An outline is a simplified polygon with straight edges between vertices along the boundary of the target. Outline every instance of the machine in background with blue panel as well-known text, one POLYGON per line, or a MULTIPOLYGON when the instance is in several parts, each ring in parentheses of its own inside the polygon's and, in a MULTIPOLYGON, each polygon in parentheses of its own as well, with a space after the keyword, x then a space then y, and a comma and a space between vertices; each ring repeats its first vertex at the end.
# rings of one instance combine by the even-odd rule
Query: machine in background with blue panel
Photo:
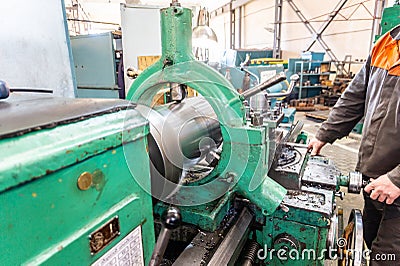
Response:
POLYGON ((122 53, 121 36, 110 32, 105 33, 74 36, 71 37, 71 45, 73 57, 73 61, 76 75, 77 89, 77 98, 120 98, 120 92, 124 87, 118 84, 118 75, 124 75, 120 70, 121 57, 122 53))

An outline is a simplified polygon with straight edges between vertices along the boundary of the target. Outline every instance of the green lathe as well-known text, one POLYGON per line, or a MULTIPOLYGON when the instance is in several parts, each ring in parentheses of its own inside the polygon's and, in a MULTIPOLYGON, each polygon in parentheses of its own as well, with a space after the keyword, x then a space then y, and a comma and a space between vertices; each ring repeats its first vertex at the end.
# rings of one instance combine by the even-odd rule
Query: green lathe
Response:
POLYGON ((339 259, 342 265, 361 265, 363 246, 361 213, 355 209, 350 218, 350 225, 344 228, 342 219, 338 219, 335 197, 340 195, 339 186, 348 186, 350 192, 359 192, 363 185, 360 174, 341 175, 332 162, 324 157, 310 157, 304 144, 296 143, 303 124, 282 125, 283 114, 281 106, 260 109, 249 103, 254 96, 266 107, 268 99, 288 96, 297 81, 296 75, 292 77, 285 93, 264 93, 265 89, 284 80, 285 76, 281 74, 239 94, 225 78, 213 69, 193 59, 191 42, 191 10, 182 7, 174 0, 169 7, 161 10, 162 58, 137 77, 130 90, 126 101, 114 100, 66 99, 15 93, 0 102, 2 119, 0 125, 0 181, 1 227, 0 254, 4 264, 91 265, 323 265, 326 259, 339 259), (156 104, 160 91, 168 91, 170 101, 166 104, 156 104), (187 88, 197 91, 198 97, 187 97, 187 88))
MULTIPOLYGON (((34 96, 14 93, 5 101, 0 102, 2 118, 0 128, 0 185, 1 227, 0 250, 3 265, 68 265, 89 265, 101 257, 114 245, 114 253, 123 250, 127 250, 128 261, 136 261, 140 264, 148 263, 154 244, 153 222, 151 197, 134 179, 141 179, 141 186, 150 186, 149 164, 146 137, 148 133, 148 122, 138 114, 133 104, 114 100, 65 99, 46 96, 34 96), (131 157, 135 162, 130 169, 124 157, 124 150, 135 150, 131 157), (120 239, 126 239, 131 241, 124 243, 120 239)), ((112 257, 112 252, 105 256, 112 257)))

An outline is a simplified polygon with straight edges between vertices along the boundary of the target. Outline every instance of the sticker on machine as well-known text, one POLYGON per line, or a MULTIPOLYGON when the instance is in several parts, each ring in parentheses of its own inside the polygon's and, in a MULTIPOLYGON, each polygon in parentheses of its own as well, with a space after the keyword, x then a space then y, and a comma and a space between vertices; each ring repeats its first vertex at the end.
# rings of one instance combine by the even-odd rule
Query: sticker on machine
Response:
POLYGON ((260 74, 260 83, 262 83, 267 80, 273 77, 277 74, 276 72, 278 71, 274 70, 265 70, 267 71, 262 71, 260 74))
POLYGON ((141 226, 139 225, 130 233, 119 242, 111 249, 107 252, 94 263, 93 262, 92 266, 115 265, 131 265, 140 266, 144 265, 142 238, 141 226))

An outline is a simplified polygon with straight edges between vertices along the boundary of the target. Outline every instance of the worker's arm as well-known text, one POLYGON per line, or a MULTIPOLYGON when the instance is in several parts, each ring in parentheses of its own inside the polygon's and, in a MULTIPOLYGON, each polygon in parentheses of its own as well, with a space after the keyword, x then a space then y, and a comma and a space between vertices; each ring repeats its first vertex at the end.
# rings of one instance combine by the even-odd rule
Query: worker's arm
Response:
POLYGON ((359 71, 333 108, 330 113, 328 119, 321 126, 317 133, 315 138, 311 140, 308 146, 308 150, 311 151, 311 155, 318 155, 323 146, 327 143, 332 143, 337 139, 341 138, 348 135, 360 119, 363 117, 364 113, 366 93, 369 78, 370 58, 369 58, 360 71, 359 71))
POLYGON ((370 58, 367 62, 357 74, 352 81, 331 111, 327 120, 323 123, 316 136, 319 141, 327 143, 332 143, 336 140, 348 135, 357 123, 363 117, 364 113, 366 93, 369 78, 370 58))
POLYGON ((370 194, 371 199, 377 200, 381 202, 385 202, 385 200, 387 204, 392 204, 400 195, 400 164, 392 170, 386 174, 379 177, 375 179, 364 188, 364 191, 370 194))

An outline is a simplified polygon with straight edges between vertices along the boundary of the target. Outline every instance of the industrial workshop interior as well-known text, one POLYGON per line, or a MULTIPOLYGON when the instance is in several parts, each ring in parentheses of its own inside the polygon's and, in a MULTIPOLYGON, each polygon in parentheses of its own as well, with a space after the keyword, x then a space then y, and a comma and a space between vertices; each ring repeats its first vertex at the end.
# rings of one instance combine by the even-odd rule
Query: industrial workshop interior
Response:
POLYGON ((400 265, 400 51, 400 4, 398 0, 74 0, 2 0, 0 7, 0 265, 213 265, 291 265, 338 265, 342 266, 381 265, 400 265))

